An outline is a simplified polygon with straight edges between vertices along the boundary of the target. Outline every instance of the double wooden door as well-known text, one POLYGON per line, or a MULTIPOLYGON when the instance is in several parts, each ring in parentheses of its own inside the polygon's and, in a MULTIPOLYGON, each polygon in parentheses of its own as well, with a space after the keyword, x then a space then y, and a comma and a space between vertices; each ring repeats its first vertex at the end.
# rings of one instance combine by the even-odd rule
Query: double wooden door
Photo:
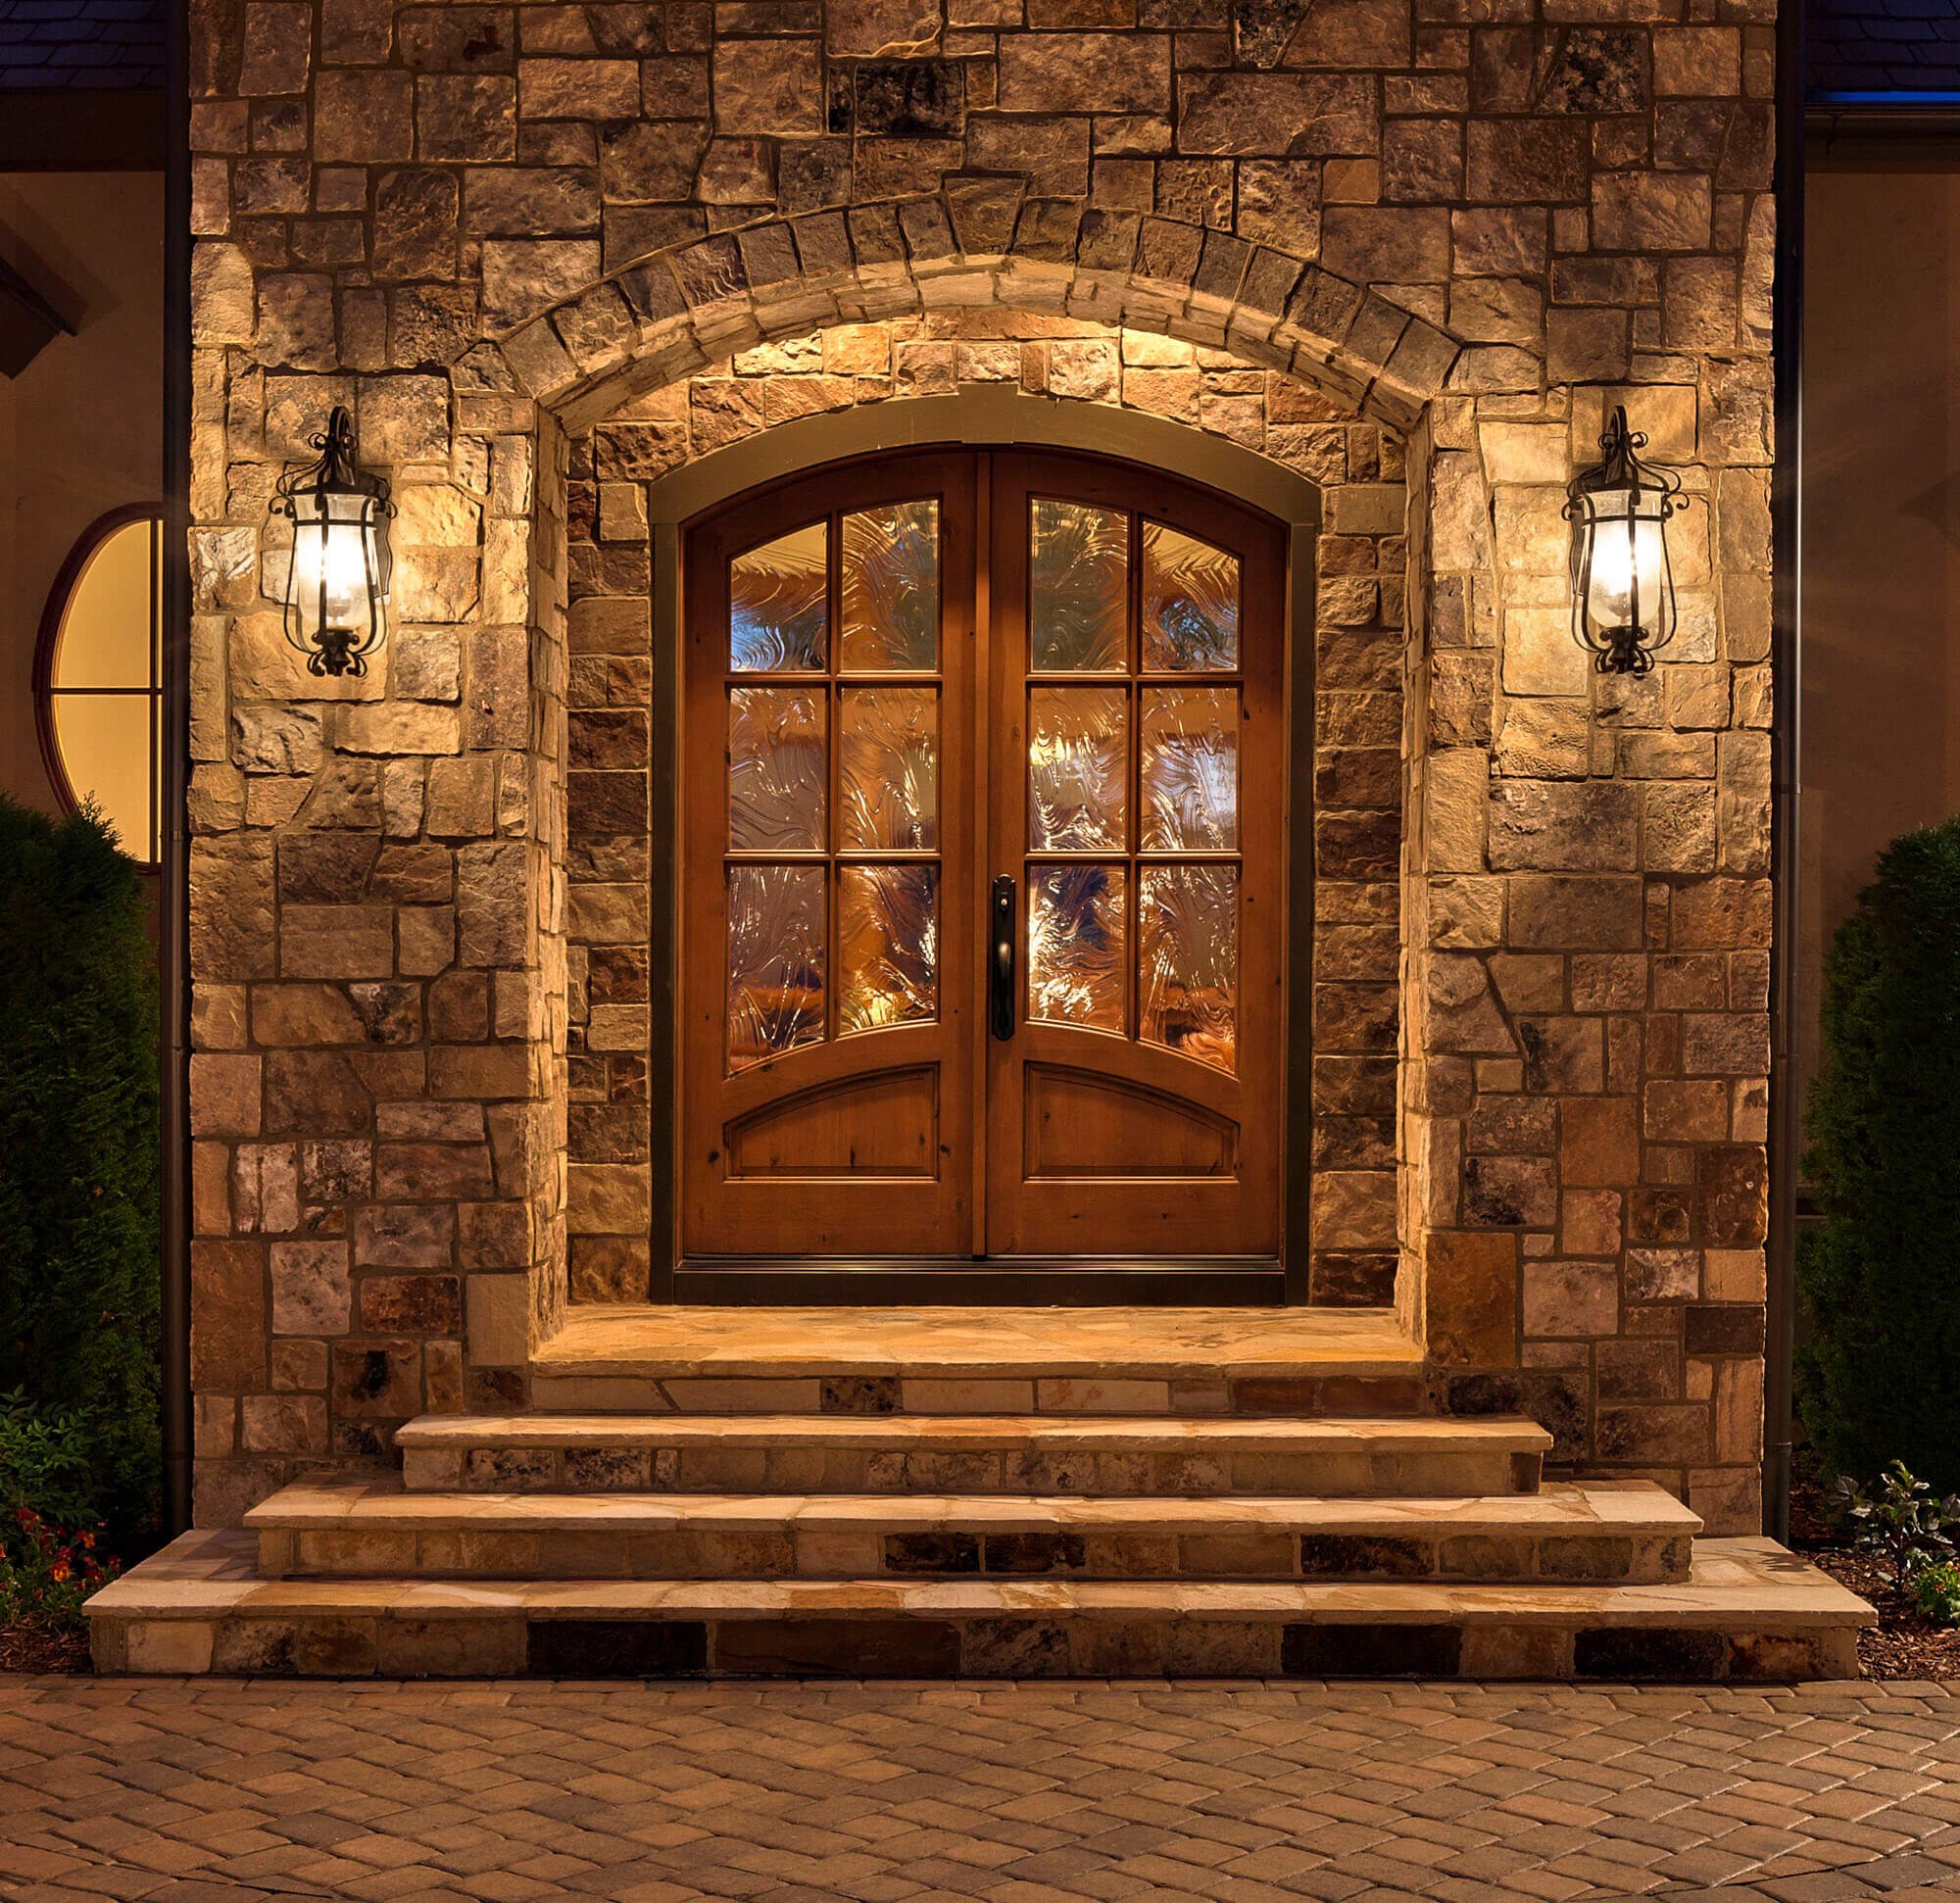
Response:
POLYGON ((691 1258, 1134 1260, 1278 1254, 1281 1226, 1285 729, 1282 539, 1271 521, 1154 471, 1086 457, 1005 451, 903 454, 823 470, 730 506, 689 529, 685 551, 680 827, 680 1250, 691 1258))

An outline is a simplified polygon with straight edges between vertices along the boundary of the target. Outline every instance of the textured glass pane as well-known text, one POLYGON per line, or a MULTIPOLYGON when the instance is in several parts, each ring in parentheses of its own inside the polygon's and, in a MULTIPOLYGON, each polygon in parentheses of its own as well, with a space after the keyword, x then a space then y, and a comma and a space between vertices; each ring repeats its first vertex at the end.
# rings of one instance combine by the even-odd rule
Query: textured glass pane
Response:
POLYGON ((1236 1066, 1237 871, 1229 866, 1191 865, 1144 866, 1139 875, 1139 948, 1140 1038, 1231 1073, 1236 1066))
POLYGON ((729 847, 737 851, 824 851, 826 844, 825 698, 822 689, 739 688, 730 690, 728 748, 729 795, 729 847))
POLYGON ((934 849, 937 843, 937 693, 932 689, 883 687, 846 690, 841 697, 840 729, 841 846, 846 849, 934 849))
POLYGON ((1238 690, 1231 688, 1178 687, 1144 691, 1141 737, 1141 792, 1144 849, 1177 851, 1233 850, 1237 844, 1238 690))
POLYGON ((1127 619, 1128 525, 1123 512, 1061 501, 1033 500, 1030 544, 1030 664, 1035 671, 1123 671, 1127 664, 1126 624, 1127 619))
POLYGON ((909 1021, 929 1020, 937 1016, 936 867, 925 865, 852 865, 839 867, 838 905, 840 1030, 847 1034, 909 1021))
POLYGON ((159 527, 152 519, 131 521, 111 532, 89 557, 70 596, 61 625, 53 671, 55 689, 83 688, 147 689, 152 683, 154 567, 159 558, 159 527))
POLYGON ((730 659, 732 671, 783 671, 820 669, 825 665, 827 523, 818 521, 735 558, 730 566, 730 659))
POLYGON ((727 870, 728 998, 728 1069, 733 1073, 773 1055, 824 1039, 825 935, 824 868, 819 865, 737 865, 727 870))
POLYGON ((1125 1030, 1124 868, 1118 865, 1031 866, 1028 871, 1028 1016, 1121 1033, 1125 1030))
POLYGON ((1124 851, 1127 845, 1125 821, 1128 766, 1126 691, 1119 688, 1037 688, 1030 691, 1028 754, 1029 765, 1029 846, 1035 850, 1085 851, 1124 851))
POLYGON ((1142 531, 1142 624, 1143 667, 1148 670, 1231 670, 1239 664, 1240 562, 1236 557, 1165 525, 1146 521, 1142 531))
POLYGON ((152 822, 154 705, 149 694, 54 694, 52 700, 57 744, 75 798, 95 801, 122 851, 137 860, 156 861, 152 822))
POLYGON ((933 499, 844 515, 842 523, 840 667, 844 671, 933 670, 937 664, 939 614, 939 504, 933 499))

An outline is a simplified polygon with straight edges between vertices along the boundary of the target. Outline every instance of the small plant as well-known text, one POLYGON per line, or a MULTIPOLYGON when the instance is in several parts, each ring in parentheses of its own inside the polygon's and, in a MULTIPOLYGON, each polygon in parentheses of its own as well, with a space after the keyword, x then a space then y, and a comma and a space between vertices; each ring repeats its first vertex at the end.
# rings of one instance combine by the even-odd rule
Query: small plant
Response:
POLYGON ((1960 1495, 1935 1496, 1931 1488, 1911 1474, 1902 1460, 1893 1460, 1884 1469, 1876 1495, 1869 1495, 1851 1476, 1839 1475, 1834 1489, 1834 1502, 1840 1520, 1852 1531, 1857 1548, 1882 1556, 1891 1573, 1893 1586, 1901 1596, 1908 1596, 1918 1576, 1929 1568, 1955 1558, 1954 1531, 1960 1528, 1960 1495))
POLYGON ((29 1507, 16 1509, 4 1548, 0 1553, 0 1625, 17 1625, 41 1630, 56 1630, 72 1625, 79 1616, 85 1600, 116 1577, 120 1567, 114 1557, 97 1557, 94 1532, 65 1533, 51 1526, 29 1507))
MULTIPOLYGON (((71 1410, 36 1408, 23 1389, 0 1396, 0 1515, 10 1515, 27 1507, 47 1521, 64 1526, 93 1526, 99 1514, 96 1476, 87 1447, 85 1427, 71 1410)), ((0 1529, 0 1548, 7 1544, 4 1529, 0 1529)))
POLYGON ((1919 1611, 1933 1623, 1944 1626, 1960 1624, 1960 1567, 1948 1562, 1926 1567, 1919 1574, 1913 1585, 1913 1600, 1919 1611))

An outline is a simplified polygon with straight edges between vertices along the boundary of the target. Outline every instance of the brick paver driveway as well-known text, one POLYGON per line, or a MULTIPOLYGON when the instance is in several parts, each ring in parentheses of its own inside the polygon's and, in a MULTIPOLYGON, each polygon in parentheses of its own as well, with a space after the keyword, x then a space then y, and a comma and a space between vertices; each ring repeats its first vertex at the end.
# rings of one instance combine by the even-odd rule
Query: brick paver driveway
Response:
POLYGON ((1736 1690, 1316 1685, 416 1685, 0 1680, 0 1896, 145 1898, 167 1903, 248 1903, 251 1896, 534 1899, 924 1899, 1323 1898, 1333 1903, 1657 1895, 1796 1902, 1960 1892, 1960 1684, 1736 1690))

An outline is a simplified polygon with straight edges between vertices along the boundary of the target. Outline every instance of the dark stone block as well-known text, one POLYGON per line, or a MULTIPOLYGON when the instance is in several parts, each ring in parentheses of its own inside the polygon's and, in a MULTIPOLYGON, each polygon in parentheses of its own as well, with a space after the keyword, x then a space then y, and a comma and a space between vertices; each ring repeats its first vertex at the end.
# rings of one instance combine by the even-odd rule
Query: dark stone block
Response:
POLYGON ((1452 1678, 1459 1670, 1461 1632, 1457 1627, 1441 1625, 1290 1625, 1284 1630, 1280 1668, 1286 1676, 1319 1678, 1400 1677, 1452 1678))
POLYGON ((1765 1241, 1767 1230, 1767 1164, 1765 1151, 1758 1146, 1724 1146, 1701 1150, 1696 1156, 1696 1184, 1702 1202, 1704 1239, 1711 1246, 1752 1246, 1765 1241))
POLYGON ((288 901, 311 903, 344 903, 361 899, 381 847, 378 837, 352 832, 326 831, 289 835, 277 844, 279 896, 288 901))
POLYGON ((975 1619, 964 1627, 960 1675, 967 1677, 1010 1679, 1064 1678, 1071 1674, 1067 1630, 1059 1622, 1031 1619, 975 1619))
POLYGON ((989 1573, 1029 1575, 1079 1572, 1086 1568, 1085 1539, 1079 1533, 995 1535, 986 1538, 986 1569, 989 1573))
POLYGON ((1575 1460, 1584 1454, 1587 1418, 1587 1398, 1583 1382, 1579 1377, 1538 1371, 1503 1374, 1468 1374, 1450 1378, 1446 1392, 1446 1413, 1460 1415, 1522 1414, 1536 1421, 1553 1436, 1552 1460, 1575 1460))
POLYGON ((1300 1540, 1301 1573, 1309 1577, 1330 1577, 1407 1579, 1430 1577, 1435 1571, 1433 1551, 1422 1541, 1399 1537, 1333 1535, 1323 1536, 1302 1535, 1300 1540))
POLYGON ((955 137, 959 134, 964 113, 964 68, 956 61, 924 60, 897 62, 868 62, 857 67, 855 89, 857 134, 927 138, 955 137))
POLYGON ((1538 1546, 1538 1575, 1546 1580, 1596 1582, 1623 1580, 1631 1574, 1633 1562, 1632 1538, 1608 1538, 1570 1537, 1555 1537, 1542 1539, 1538 1546))
POLYGON ((1765 1321, 1763 1309, 1752 1304, 1689 1304, 1685 1311, 1684 1346, 1689 1354, 1762 1354, 1765 1346, 1765 1321))
POLYGON ((890 1572, 908 1574, 977 1573, 980 1569, 980 1541, 976 1535, 955 1533, 887 1535, 884 1541, 885 1565, 890 1572))
POLYGON ((1317 1410, 1327 1414, 1383 1415, 1403 1416, 1423 1413, 1427 1397, 1423 1382, 1415 1377, 1378 1377, 1339 1376, 1322 1378, 1318 1384, 1317 1410))
POLYGON ((821 1411, 825 1413, 889 1414, 899 1411, 901 1397, 900 1383, 897 1377, 827 1377, 821 1382, 821 1411))
POLYGON ((648 1156, 647 1115, 640 1105, 629 1103, 574 1103, 569 1106, 568 1156, 574 1162, 641 1162, 648 1156))
POLYGON ((1575 1638, 1575 1670, 1578 1677, 1636 1680, 1646 1679, 1705 1681, 1723 1678, 1728 1659, 1728 1641, 1722 1633, 1692 1629, 1611 1628, 1581 1630, 1575 1638))
POLYGON ((532 1676, 579 1678, 627 1677, 660 1678, 702 1676, 708 1661, 707 1628, 701 1621, 605 1620, 530 1621, 527 1626, 527 1670, 532 1676))
POLYGON ((1309 1301, 1314 1306, 1391 1306, 1394 1302, 1397 1258, 1393 1254, 1317 1253, 1310 1259, 1309 1301))
POLYGON ((1549 63, 1536 100, 1537 111, 1557 114, 1629 114, 1642 111, 1648 102, 1645 69, 1646 33, 1635 29, 1570 28, 1549 63))
POLYGON ((719 1622, 714 1633, 713 1667, 719 1675, 875 1678, 953 1678, 960 1669, 959 1627, 948 1621, 839 1619, 730 1620, 719 1622))

